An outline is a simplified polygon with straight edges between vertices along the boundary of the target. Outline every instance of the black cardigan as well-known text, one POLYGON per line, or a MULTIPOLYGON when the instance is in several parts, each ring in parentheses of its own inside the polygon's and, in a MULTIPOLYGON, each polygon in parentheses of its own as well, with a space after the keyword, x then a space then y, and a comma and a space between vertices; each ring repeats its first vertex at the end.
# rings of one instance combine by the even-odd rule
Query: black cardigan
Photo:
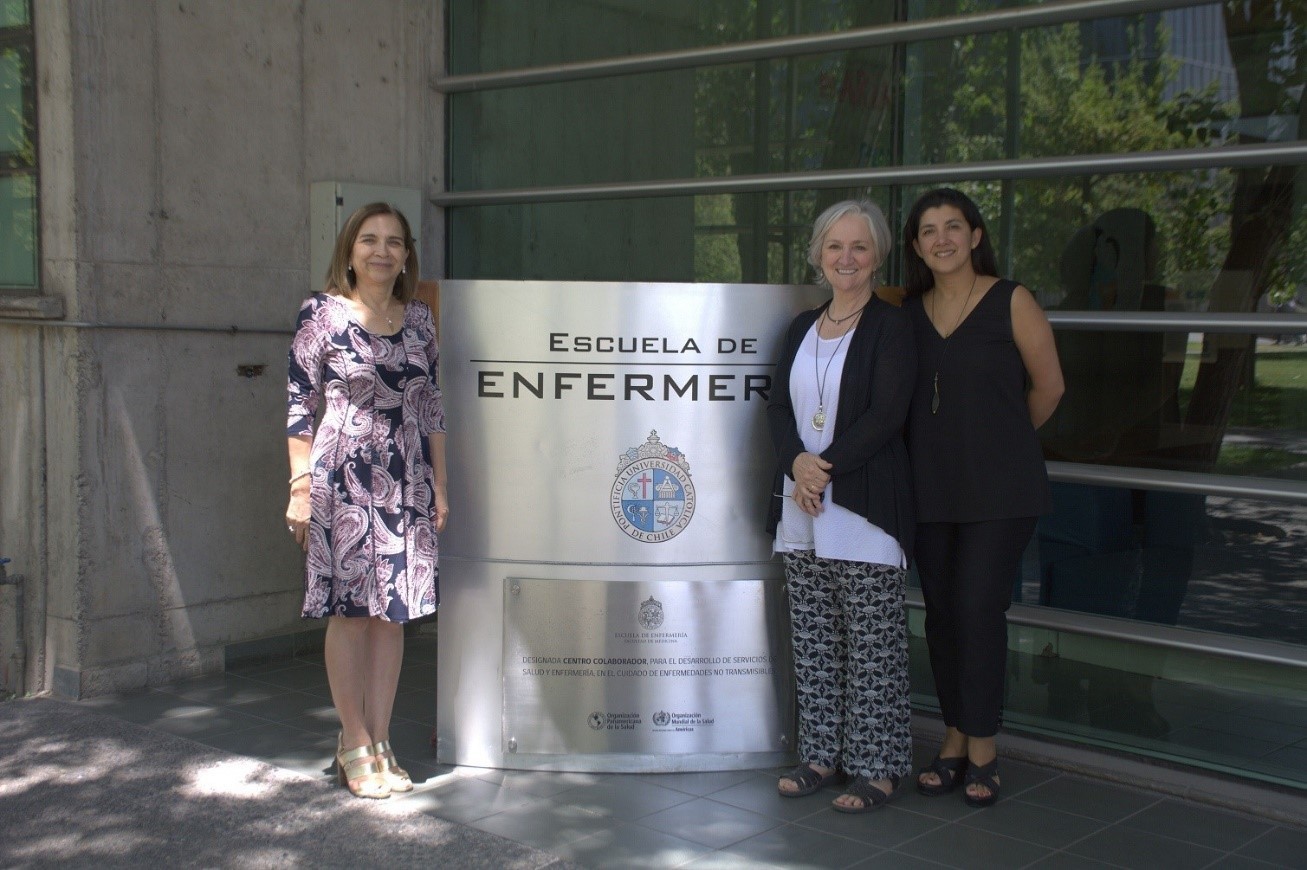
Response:
MULTIPOLYGON (((861 516, 897 539, 904 552, 911 559, 915 520, 911 475, 903 431, 913 392, 917 362, 912 324, 907 312, 873 295, 850 341, 843 370, 833 440, 820 457, 832 464, 832 501, 861 516)), ((798 315, 788 329, 774 375, 767 411, 770 432, 778 463, 767 520, 767 533, 774 536, 782 513, 783 476, 791 476, 794 459, 805 450, 796 423, 790 395, 790 371, 803 338, 828 304, 798 315)))

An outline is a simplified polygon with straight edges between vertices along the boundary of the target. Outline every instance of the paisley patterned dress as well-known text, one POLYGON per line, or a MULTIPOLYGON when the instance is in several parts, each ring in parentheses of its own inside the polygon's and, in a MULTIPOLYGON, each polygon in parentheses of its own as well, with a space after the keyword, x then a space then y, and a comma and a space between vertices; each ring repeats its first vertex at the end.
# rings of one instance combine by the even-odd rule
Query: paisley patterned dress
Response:
POLYGON ((302 305, 289 357, 287 435, 311 435, 311 517, 309 525, 303 617, 369 616, 402 623, 433 613, 438 605, 438 546, 434 523, 434 481, 428 435, 446 430, 438 380, 438 350, 431 311, 423 302, 408 302, 401 331, 391 336, 372 334, 353 321, 348 305, 338 297, 317 292, 302 305), (313 426, 319 403, 326 400, 316 433, 313 426))

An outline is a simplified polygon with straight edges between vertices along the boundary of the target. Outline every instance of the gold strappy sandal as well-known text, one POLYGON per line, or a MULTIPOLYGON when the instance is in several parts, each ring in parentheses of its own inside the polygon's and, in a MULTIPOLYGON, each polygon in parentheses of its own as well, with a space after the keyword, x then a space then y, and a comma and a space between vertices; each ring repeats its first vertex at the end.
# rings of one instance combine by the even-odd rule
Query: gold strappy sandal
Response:
POLYGON ((374 799, 388 798, 392 791, 385 773, 384 763, 375 759, 374 747, 365 745, 347 751, 343 750, 343 737, 338 743, 338 751, 336 755, 337 778, 340 785, 347 788, 356 797, 374 799))
POLYGON ((382 766, 382 773, 389 786, 391 792, 401 793, 408 792, 414 788, 410 775, 398 765, 396 757, 388 740, 375 742, 370 748, 371 753, 378 758, 382 766))

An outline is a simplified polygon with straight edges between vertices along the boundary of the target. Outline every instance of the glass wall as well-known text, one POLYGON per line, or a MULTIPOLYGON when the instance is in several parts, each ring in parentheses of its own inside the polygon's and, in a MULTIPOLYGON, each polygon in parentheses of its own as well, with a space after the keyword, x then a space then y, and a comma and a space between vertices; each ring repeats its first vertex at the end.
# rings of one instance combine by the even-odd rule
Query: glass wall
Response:
MULTIPOLYGON (((953 166, 947 180, 981 203, 1005 272, 1032 289, 1053 320, 1069 389, 1056 415, 1041 432, 1055 482, 1055 512, 1042 520, 1013 588, 1015 601, 1008 724, 1307 786, 1307 323, 1307 172, 1304 161, 1307 7, 1300 3, 1223 3, 1088 20, 1056 20, 1017 28, 989 23, 993 16, 1039 4, 964 0, 716 0, 636 2, 449 0, 449 76, 550 69, 551 81, 449 87, 449 274, 454 277, 800 283, 811 280, 804 254, 810 220, 827 203, 853 194, 880 201, 897 227, 931 167, 953 166), (951 15, 972 15, 976 26, 938 38, 895 39, 895 22, 926 24, 951 15), (836 51, 818 37, 880 27, 886 37, 836 51), (1177 164, 1083 165, 1099 155, 1194 157, 1177 164), (1232 146, 1276 146, 1255 162, 1226 159, 1232 146), (637 70, 603 65, 652 56, 660 62, 637 70), (748 59, 711 53, 761 41, 748 59), (679 64, 655 54, 696 51, 679 64), (1262 314, 1255 328, 1229 319, 1262 314), (491 200, 513 189, 511 204, 491 200)), ((932 706, 928 665, 914 647, 914 703, 932 706)), ((901 272, 897 251, 885 268, 891 284, 901 272)))
MULTIPOLYGON (((450 99, 450 191, 762 175, 812 169, 894 165, 897 47, 719 65, 453 94, 450 99)), ((560 226, 556 209, 534 203, 514 208, 460 208, 462 232, 450 232, 450 276, 632 280, 783 282, 806 280, 806 264, 793 253, 803 247, 813 209, 840 198, 841 192, 797 189, 775 193, 607 201, 589 206, 586 224, 560 226)), ((450 1, 449 69, 454 74, 539 66, 891 23, 894 3, 693 2, 596 4, 587 2, 467 3, 450 1)))
POLYGON ((36 288, 38 281, 37 255, 36 168, 34 140, 35 116, 35 89, 32 46, 33 40, 28 0, 0 0, 0 227, 8 228, 0 235, 0 291, 29 291, 36 288))

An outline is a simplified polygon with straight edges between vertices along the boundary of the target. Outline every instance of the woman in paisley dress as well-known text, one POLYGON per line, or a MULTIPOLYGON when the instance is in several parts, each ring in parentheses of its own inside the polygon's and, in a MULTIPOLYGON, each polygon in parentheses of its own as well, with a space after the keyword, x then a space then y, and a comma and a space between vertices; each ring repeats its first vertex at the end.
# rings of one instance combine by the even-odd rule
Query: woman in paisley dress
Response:
POLYGON ((325 289, 303 302, 289 358, 287 435, 291 474, 287 526, 307 554, 303 618, 327 618, 325 661, 333 702, 342 723, 336 760, 338 780, 356 796, 376 799, 412 789, 410 777, 397 763, 389 742, 389 727, 403 652, 403 623, 435 613, 438 603, 437 533, 443 529, 448 513, 444 448, 444 413, 437 378, 438 351, 432 311, 415 297, 419 265, 407 218, 390 204, 374 202, 355 211, 336 240, 325 289))

